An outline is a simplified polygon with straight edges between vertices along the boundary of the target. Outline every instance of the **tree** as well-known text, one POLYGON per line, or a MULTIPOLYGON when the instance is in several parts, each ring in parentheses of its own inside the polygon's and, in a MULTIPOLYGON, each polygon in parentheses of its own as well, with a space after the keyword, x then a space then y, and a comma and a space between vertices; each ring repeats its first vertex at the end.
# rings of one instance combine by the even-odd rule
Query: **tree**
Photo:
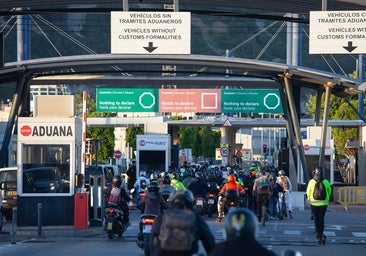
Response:
POLYGON ((141 135, 144 134, 144 128, 142 127, 128 127, 126 130, 126 146, 132 147, 134 153, 136 149, 136 139, 137 135, 141 135))
MULTIPOLYGON (((349 98, 351 99, 343 98, 341 99, 336 97, 335 95, 331 95, 330 99, 330 103, 329 120, 355 120, 359 119, 357 113, 353 110, 357 108, 358 100, 356 96, 349 98), (353 108, 349 105, 352 104, 353 108)), ((350 138, 358 138, 358 128, 334 127, 332 129, 332 136, 334 140, 334 144, 336 153, 336 159, 343 158, 346 156, 347 149, 345 147, 346 142, 350 138)), ((316 95, 311 95, 306 103, 307 113, 315 117, 316 105, 316 95)), ((321 111, 320 115, 323 116, 324 103, 325 99, 324 100, 325 95, 323 93, 321 103, 321 111)))
MULTIPOLYGON (((100 140, 100 147, 98 153, 98 161, 103 162, 107 162, 111 158, 113 158, 115 139, 114 132, 114 128, 110 128, 104 127, 101 128, 97 127, 90 127, 86 129, 86 138, 94 140, 100 140)), ((113 115, 112 113, 96 112, 96 104, 95 99, 89 97, 86 102, 87 108, 87 114, 88 118, 108 117, 112 117, 113 115)), ((75 96, 77 109, 77 113, 82 113, 83 99, 82 93, 76 93, 75 96)))

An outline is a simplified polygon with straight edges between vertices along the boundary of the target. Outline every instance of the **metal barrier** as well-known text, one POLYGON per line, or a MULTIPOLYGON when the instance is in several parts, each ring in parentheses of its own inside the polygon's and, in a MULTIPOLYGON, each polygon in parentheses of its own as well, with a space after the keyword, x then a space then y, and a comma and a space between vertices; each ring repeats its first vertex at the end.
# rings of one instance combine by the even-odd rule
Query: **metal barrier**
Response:
POLYGON ((104 183, 103 176, 101 175, 90 175, 90 181, 89 185, 90 193, 90 205, 91 209, 89 219, 91 220, 102 221, 104 216, 103 210, 104 208, 104 194, 103 196, 104 183))
POLYGON ((349 186, 345 187, 339 187, 338 190, 338 199, 337 201, 343 206, 345 210, 348 210, 348 205, 355 205, 366 204, 366 186, 349 186))

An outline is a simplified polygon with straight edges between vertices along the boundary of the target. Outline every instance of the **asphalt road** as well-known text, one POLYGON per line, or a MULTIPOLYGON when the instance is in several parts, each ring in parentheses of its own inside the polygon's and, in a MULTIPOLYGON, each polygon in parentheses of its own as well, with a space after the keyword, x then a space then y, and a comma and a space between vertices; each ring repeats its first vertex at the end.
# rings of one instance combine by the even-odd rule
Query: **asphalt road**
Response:
MULTIPOLYGON (((304 255, 309 255, 313 256, 322 255, 349 255, 356 256, 365 254, 366 242, 366 224, 365 220, 366 214, 364 211, 351 211, 335 210, 330 208, 326 215, 326 222, 325 233, 328 237, 326 245, 318 245, 315 238, 314 226, 310 218, 310 210, 294 210, 294 218, 281 221, 268 221, 265 227, 259 226, 258 233, 258 239, 264 246, 280 255, 283 250, 290 248, 298 250, 304 255)), ((0 255, 36 255, 42 256, 51 255, 55 256, 60 255, 104 255, 108 253, 121 253, 133 256, 139 256, 144 254, 136 245, 135 240, 138 227, 138 222, 140 214, 137 210, 131 213, 131 220, 132 224, 124 234, 122 238, 109 240, 103 232, 96 232, 90 236, 82 237, 73 237, 57 236, 57 229, 53 234, 48 232, 46 237, 28 236, 17 236, 15 245, 11 243, 13 237, 10 235, 11 223, 6 223, 3 229, 0 233, 0 255)), ((214 218, 208 218, 204 217, 211 229, 215 237, 217 242, 223 241, 222 228, 223 230, 223 223, 217 223, 214 218)), ((92 228, 100 231, 101 227, 92 228)))

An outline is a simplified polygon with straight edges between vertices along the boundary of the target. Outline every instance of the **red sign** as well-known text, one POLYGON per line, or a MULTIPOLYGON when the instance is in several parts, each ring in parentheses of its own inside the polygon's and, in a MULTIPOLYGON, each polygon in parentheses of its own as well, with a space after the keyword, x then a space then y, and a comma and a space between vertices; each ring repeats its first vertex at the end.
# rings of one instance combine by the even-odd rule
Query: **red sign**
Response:
POLYGON ((118 159, 122 156, 122 152, 120 150, 116 150, 114 153, 114 157, 118 159))
POLYGON ((220 89, 161 89, 159 91, 159 112, 192 112, 215 113, 220 112, 221 108, 221 94, 220 89))
POLYGON ((306 144, 305 146, 304 144, 304 150, 306 151, 310 149, 310 146, 306 144))
POLYGON ((25 125, 21 127, 20 131, 23 136, 27 136, 31 135, 32 130, 30 126, 26 125, 25 125))

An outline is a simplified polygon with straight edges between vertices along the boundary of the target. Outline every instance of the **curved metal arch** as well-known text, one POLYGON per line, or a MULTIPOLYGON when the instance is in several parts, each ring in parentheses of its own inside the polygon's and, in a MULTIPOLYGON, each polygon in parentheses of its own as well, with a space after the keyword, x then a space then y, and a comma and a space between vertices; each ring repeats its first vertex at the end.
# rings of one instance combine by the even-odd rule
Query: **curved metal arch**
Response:
MULTIPOLYGON (((294 66, 281 63, 268 62, 249 59, 201 55, 124 55, 101 54, 97 55, 86 55, 65 57, 47 58, 8 63, 4 65, 4 69, 0 70, 0 79, 13 77, 19 73, 24 73, 29 77, 33 77, 48 76, 52 74, 77 74, 81 68, 83 73, 87 72, 92 73, 103 67, 118 65, 126 66, 151 65, 177 65, 219 69, 229 69, 244 73, 242 78, 259 75, 277 80, 284 74, 290 75, 290 78, 294 84, 301 86, 308 87, 318 90, 323 88, 325 84, 331 83, 334 84, 333 93, 341 97, 358 94, 361 90, 359 88, 360 84, 359 80, 336 74, 299 66, 294 66)), ((192 70, 192 74, 201 74, 200 70, 192 70)), ((102 72, 108 73, 107 70, 102 72)))

